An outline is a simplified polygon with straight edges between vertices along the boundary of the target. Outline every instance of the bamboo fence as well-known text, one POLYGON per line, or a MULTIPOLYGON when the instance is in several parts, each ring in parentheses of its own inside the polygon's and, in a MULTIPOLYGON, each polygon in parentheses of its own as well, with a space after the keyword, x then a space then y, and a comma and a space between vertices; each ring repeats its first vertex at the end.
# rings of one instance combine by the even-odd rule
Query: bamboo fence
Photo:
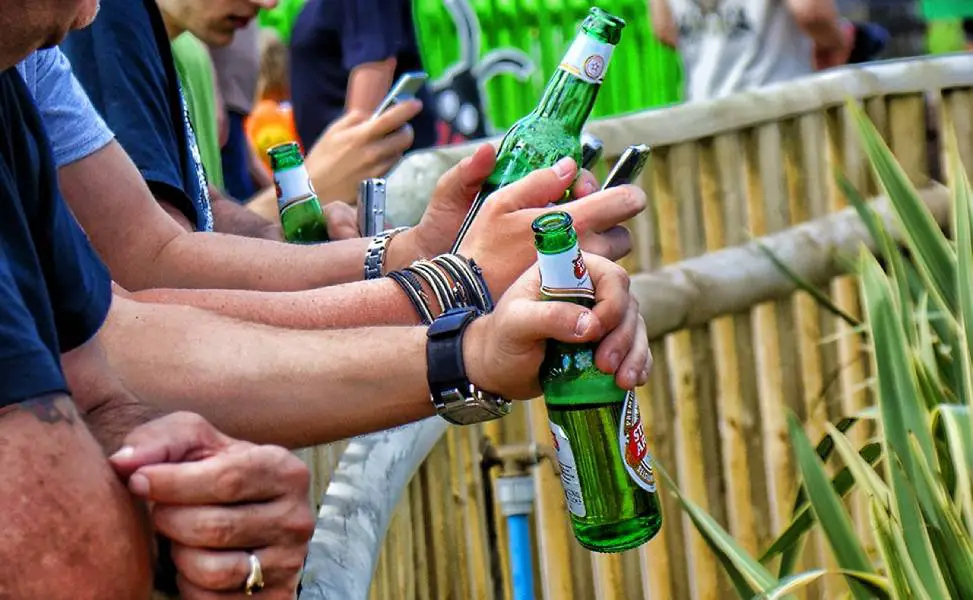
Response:
MULTIPOLYGON (((749 550, 757 554, 788 523, 798 484, 785 428, 785 409, 795 411, 813 439, 822 435, 825 421, 853 415, 869 405, 867 355, 860 338, 801 291, 797 293, 749 243, 754 236, 778 236, 793 267, 829 288, 834 301, 850 314, 860 314, 856 281, 840 274, 838 253, 865 239, 847 212, 820 220, 847 207, 831 173, 839 168, 869 197, 879 194, 859 147, 845 101, 860 100, 914 182, 930 191, 928 202, 944 215, 944 196, 934 188, 942 146, 937 133, 947 116, 954 125, 967 169, 973 164, 973 57, 960 55, 848 68, 722 100, 651 111, 593 123, 589 129, 605 141, 608 164, 630 143, 648 143, 653 156, 638 184, 650 195, 649 209, 629 224, 635 240, 634 254, 625 260, 648 325, 655 364, 649 383, 638 392, 652 451, 689 497, 705 508, 749 550)), ((315 472, 315 500, 326 492, 302 597, 342 600, 508 600, 511 596, 505 525, 489 490, 498 472, 480 469, 483 445, 544 444, 549 436, 543 402, 520 403, 509 417, 481 426, 458 428, 429 423, 375 439, 391 451, 369 463, 359 455, 364 441, 352 441, 344 459, 349 470, 328 486, 344 445, 304 451, 315 472), (328 595, 316 591, 315 582, 331 581, 340 566, 357 565, 357 592, 336 585, 328 595), (407 450, 414 434, 435 441, 430 452, 407 450), (398 490, 386 483, 394 471, 407 486, 398 490)), ((665 523, 662 533, 642 548, 618 555, 596 555, 583 550, 572 538, 559 482, 547 460, 532 468, 537 500, 532 514, 536 597, 548 600, 725 599, 735 596, 712 554, 670 495, 663 493, 665 523)), ((469 146, 421 153, 407 159, 390 180, 390 197, 398 204, 392 215, 399 222, 414 221, 439 174, 471 151, 469 146)), ((843 588, 840 580, 827 580, 807 592, 806 598, 835 598, 843 588)), ((804 550, 806 563, 827 564, 829 553, 814 536, 804 550)), ((864 540, 870 536, 863 512, 856 521, 864 540)), ((854 434, 860 444, 869 433, 861 427, 854 434)))

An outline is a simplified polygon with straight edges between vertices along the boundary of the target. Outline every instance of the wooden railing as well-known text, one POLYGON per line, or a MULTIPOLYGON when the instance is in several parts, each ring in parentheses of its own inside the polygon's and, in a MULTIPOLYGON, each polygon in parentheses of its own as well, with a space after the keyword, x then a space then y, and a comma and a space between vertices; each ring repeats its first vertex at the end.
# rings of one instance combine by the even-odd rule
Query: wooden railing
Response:
MULTIPOLYGON (((941 146, 936 133, 948 114, 968 170, 973 162, 973 56, 960 55, 844 69, 722 100, 641 113, 593 123, 590 130, 604 140, 609 164, 630 143, 646 143, 654 147, 651 162, 639 182, 650 198, 649 209, 630 223, 636 250, 626 261, 646 320, 655 361, 650 383, 638 392, 653 451, 688 496, 705 508, 751 552, 757 553, 787 524, 798 484, 785 431, 785 410, 795 411, 812 437, 821 437, 824 422, 857 413, 869 404, 867 354, 860 337, 793 287, 749 241, 763 235, 776 253, 809 279, 827 285, 835 302, 850 314, 859 314, 856 281, 840 273, 839 254, 852 252, 867 238, 851 212, 830 216, 847 205, 833 182, 832 171, 840 168, 865 195, 879 195, 858 145, 845 101, 860 101, 940 220, 947 215, 945 192, 934 183, 941 146)), ((481 448, 548 440, 543 402, 523 403, 506 419, 480 427, 450 428, 435 420, 349 442, 332 480, 328 460, 316 460, 318 482, 329 481, 301 597, 342 600, 481 599, 503 600, 511 596, 504 526, 495 506, 484 504, 496 473, 481 474, 481 448)), ((559 483, 549 464, 543 461, 533 469, 536 497, 534 516, 538 597, 548 600, 721 599, 735 597, 714 558, 670 496, 664 494, 665 525, 661 534, 641 549, 615 556, 586 553, 571 537, 559 483)), ((472 150, 469 145, 410 156, 389 181, 394 221, 414 222, 439 175, 472 150)), ((807 563, 829 564, 822 542, 813 536, 804 553, 807 563)), ((842 582, 826 580, 807 597, 835 597, 842 582)), ((868 538, 867 518, 856 519, 864 540, 868 538)), ((867 430, 854 433, 860 443, 867 430)))

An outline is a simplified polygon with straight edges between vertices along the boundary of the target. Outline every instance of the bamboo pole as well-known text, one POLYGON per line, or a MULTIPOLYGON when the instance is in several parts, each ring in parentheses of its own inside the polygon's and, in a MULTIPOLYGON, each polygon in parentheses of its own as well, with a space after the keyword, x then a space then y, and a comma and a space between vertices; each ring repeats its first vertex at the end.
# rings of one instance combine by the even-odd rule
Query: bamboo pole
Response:
MULTIPOLYGON (((631 288, 642 307, 642 313, 650 339, 657 339, 681 329, 702 325, 719 316, 744 311, 761 302, 789 296, 796 289, 791 280, 778 269, 753 242, 668 265, 654 272, 632 276, 631 288)), ((853 209, 849 208, 759 240, 795 272, 814 284, 823 284, 845 271, 837 256, 855 255, 862 245, 874 250, 874 245, 853 209)), ((935 184, 919 190, 920 196, 940 224, 945 226, 949 221, 949 191, 942 186, 935 184)), ((884 200, 872 204, 896 238, 901 239, 893 220, 891 209, 884 200)))
MULTIPOLYGON (((774 532, 779 532, 786 523, 795 488, 793 465, 787 441, 786 423, 784 413, 783 380, 780 363, 781 353, 778 325, 778 308, 775 303, 766 302, 753 308, 751 313, 759 384, 758 393, 764 450, 764 459, 770 493, 770 512, 768 516, 774 532)), ((775 188, 782 184, 778 154, 780 146, 777 124, 770 124, 757 129, 750 135, 745 151, 746 162, 748 210, 750 229, 756 235, 764 235, 769 232, 766 218, 768 193, 775 200, 784 196, 775 188)))
MULTIPOLYGON (((735 317, 729 315, 715 319, 710 323, 709 330, 717 376, 717 406, 722 457, 721 474, 725 480, 727 519, 730 532, 751 555, 758 550, 755 522, 749 484, 751 477, 746 439, 742 427, 745 411, 740 383, 741 367, 737 350, 735 317)), ((734 157, 733 139, 723 137, 700 144, 700 179, 703 221, 707 251, 712 252, 726 247, 725 214, 724 206, 728 204, 727 191, 734 183, 724 184, 724 180, 734 178, 734 169, 740 165, 738 155, 734 157)))
MULTIPOLYGON (((700 419, 695 378, 691 331, 683 330, 668 336, 665 340, 675 409, 678 482, 684 493, 706 510, 709 506, 705 474, 699 457, 703 456, 702 442, 699 435, 700 419)), ((677 263, 683 256, 680 227, 684 222, 679 210, 695 200, 692 171, 695 162, 691 146, 680 146, 669 150, 665 155, 656 155, 653 161, 657 218, 660 225, 660 245, 663 263, 677 263)), ((694 598, 701 600, 717 599, 716 565, 712 554, 687 517, 683 516, 682 525, 688 540, 687 557, 692 573, 690 581, 694 598)))

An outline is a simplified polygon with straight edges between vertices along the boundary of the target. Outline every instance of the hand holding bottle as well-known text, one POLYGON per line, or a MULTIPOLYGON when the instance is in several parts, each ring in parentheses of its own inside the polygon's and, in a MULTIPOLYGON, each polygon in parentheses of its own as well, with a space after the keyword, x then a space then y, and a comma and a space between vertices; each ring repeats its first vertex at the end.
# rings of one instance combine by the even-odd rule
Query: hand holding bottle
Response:
MULTIPOLYGON (((590 308, 566 302, 545 302, 539 300, 540 288, 539 269, 534 265, 514 283, 500 301, 493 312, 473 322, 464 337, 463 348, 467 373, 471 381, 479 387, 499 394, 508 399, 520 400, 537 397, 541 392, 538 373, 549 338, 569 343, 599 342, 595 362, 602 371, 615 374, 615 381, 625 390, 645 383, 652 362, 644 325, 637 302, 630 292, 628 275, 621 267, 602 257, 586 254, 585 260, 596 291, 594 307, 590 308)), ((527 249, 533 252, 533 247, 527 240, 527 249)))
MULTIPOLYGON (((572 159, 563 159, 552 168, 538 170, 518 181, 495 192, 483 206, 458 252, 475 260, 482 267, 492 293, 499 297, 536 258, 533 250, 530 226, 533 219, 548 210, 551 203, 562 197, 575 178, 576 167, 572 159)), ((590 187, 579 194, 579 199, 559 206, 572 216, 583 250, 614 260, 627 255, 631 249, 630 234, 621 224, 642 212, 646 205, 645 193, 634 186, 626 185, 592 193, 597 186, 593 178, 581 177, 581 186, 590 187)))

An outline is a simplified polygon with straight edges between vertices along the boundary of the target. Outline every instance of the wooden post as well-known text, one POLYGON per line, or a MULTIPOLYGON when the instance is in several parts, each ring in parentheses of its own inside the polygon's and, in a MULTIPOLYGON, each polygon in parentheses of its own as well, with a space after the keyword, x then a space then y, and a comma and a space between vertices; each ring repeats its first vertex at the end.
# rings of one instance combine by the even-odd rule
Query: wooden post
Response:
MULTIPOLYGON (((754 554, 758 551, 753 503, 750 492, 751 477, 746 438, 744 430, 745 411, 740 382, 741 370, 737 348, 735 316, 726 316, 712 321, 709 326, 710 336, 717 376, 717 409, 719 420, 720 445, 722 452, 721 475, 725 483, 728 530, 749 553, 754 554)), ((713 252, 727 246, 724 222, 726 213, 742 208, 738 185, 742 176, 739 148, 734 137, 724 136, 715 140, 706 140, 699 146, 699 165, 703 220, 706 249, 713 252)))
MULTIPOLYGON (((684 493, 705 509, 710 506, 704 469, 700 458, 703 454, 700 426, 699 401, 696 388, 692 333, 687 330, 667 336, 665 343, 675 408, 678 482, 684 493)), ((695 194, 693 190, 695 162, 691 146, 685 145, 669 149, 665 155, 656 155, 653 166, 656 186, 654 191, 663 263, 674 263, 683 258, 680 229, 683 224, 681 211, 686 203, 695 202, 695 194)), ((717 568, 713 556, 700 535, 696 532, 688 518, 683 517, 683 527, 689 540, 687 558, 691 566, 690 585, 696 600, 718 599, 717 568)))

